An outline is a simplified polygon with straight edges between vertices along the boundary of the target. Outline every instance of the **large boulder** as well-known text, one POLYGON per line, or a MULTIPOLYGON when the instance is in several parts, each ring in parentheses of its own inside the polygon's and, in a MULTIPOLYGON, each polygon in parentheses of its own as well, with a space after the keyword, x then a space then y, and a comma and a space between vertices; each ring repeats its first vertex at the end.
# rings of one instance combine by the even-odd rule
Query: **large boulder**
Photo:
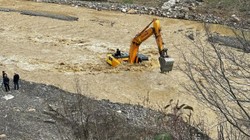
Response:
POLYGON ((175 6, 177 2, 178 4, 179 0, 170 0, 164 3, 163 4, 161 8, 164 10, 167 10, 175 6))

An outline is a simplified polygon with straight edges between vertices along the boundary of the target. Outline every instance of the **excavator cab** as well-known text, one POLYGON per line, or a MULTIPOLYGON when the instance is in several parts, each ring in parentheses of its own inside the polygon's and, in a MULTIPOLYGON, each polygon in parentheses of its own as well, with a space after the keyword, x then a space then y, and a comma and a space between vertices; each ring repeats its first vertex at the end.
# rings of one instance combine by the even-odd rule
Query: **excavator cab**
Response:
MULTIPOLYGON (((129 58, 129 54, 124 52, 120 52, 120 51, 118 48, 116 52, 112 54, 108 54, 106 58, 106 62, 113 67, 115 67, 119 65, 123 62, 128 62, 129 58)), ((137 60, 136 58, 135 63, 140 63, 144 61, 148 61, 149 60, 148 56, 147 56, 143 54, 138 54, 137 56, 137 60)))
POLYGON ((115 67, 119 65, 123 62, 127 62, 129 58, 129 57, 128 53, 123 53, 119 51, 115 52, 117 53, 112 54, 108 54, 106 60, 107 63, 112 66, 115 67))

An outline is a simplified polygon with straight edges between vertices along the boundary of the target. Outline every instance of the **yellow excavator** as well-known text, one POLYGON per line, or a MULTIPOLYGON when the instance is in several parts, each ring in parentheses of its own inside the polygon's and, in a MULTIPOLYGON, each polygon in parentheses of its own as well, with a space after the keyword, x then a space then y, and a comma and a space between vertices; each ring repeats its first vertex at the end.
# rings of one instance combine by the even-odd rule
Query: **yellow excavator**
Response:
POLYGON ((160 68, 162 73, 171 71, 173 67, 174 59, 170 57, 169 57, 167 53, 168 49, 163 47, 163 42, 162 38, 161 33, 160 23, 158 19, 153 19, 153 21, 148 24, 142 31, 133 38, 130 48, 129 53, 121 53, 119 49, 116 50, 116 53, 112 54, 108 54, 106 59, 107 63, 114 67, 118 66, 119 65, 124 61, 132 64, 136 63, 140 63, 143 61, 148 61, 148 57, 142 54, 140 54, 138 53, 140 44, 154 34, 158 48, 159 54, 160 55, 159 58, 160 68), (153 25, 153 27, 149 27, 152 23, 153 25))

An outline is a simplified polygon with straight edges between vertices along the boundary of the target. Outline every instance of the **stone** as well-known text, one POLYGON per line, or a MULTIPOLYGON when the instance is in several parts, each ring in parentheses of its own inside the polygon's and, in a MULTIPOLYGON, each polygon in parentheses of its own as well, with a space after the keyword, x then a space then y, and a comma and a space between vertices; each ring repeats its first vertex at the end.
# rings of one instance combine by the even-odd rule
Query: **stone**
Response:
POLYGON ((170 0, 164 3, 163 4, 161 8, 164 10, 170 9, 172 7, 176 4, 176 0, 170 0))
POLYGON ((231 17, 231 21, 234 22, 240 22, 241 21, 239 17, 237 17, 234 13, 231 17))
POLYGON ((6 138, 7 137, 6 134, 0 134, 0 140, 2 138, 6 138))
POLYGON ((247 24, 250 24, 250 19, 247 19, 246 23, 247 21, 247 24))
POLYGON ((120 12, 126 13, 128 11, 124 8, 120 10, 122 11, 120 12))
POLYGON ((180 19, 185 19, 185 14, 183 13, 178 13, 177 18, 180 19))
POLYGON ((192 33, 188 34, 187 36, 190 40, 194 40, 194 34, 192 33))
POLYGON ((131 9, 126 12, 129 14, 136 14, 137 12, 137 10, 133 9, 131 9))
POLYGON ((180 11, 183 12, 189 12, 189 8, 187 7, 181 7, 180 11))

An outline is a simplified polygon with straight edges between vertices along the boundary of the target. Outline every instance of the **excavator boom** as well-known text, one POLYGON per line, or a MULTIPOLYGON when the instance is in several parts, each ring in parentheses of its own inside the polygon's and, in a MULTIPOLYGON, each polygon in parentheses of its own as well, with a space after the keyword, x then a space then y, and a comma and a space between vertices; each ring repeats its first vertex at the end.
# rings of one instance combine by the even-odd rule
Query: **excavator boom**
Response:
POLYGON ((142 32, 133 39, 130 47, 129 54, 129 63, 133 64, 134 63, 138 63, 138 57, 137 57, 139 49, 139 45, 144 41, 147 39, 154 33, 153 28, 150 28, 148 29, 143 32, 142 32))

